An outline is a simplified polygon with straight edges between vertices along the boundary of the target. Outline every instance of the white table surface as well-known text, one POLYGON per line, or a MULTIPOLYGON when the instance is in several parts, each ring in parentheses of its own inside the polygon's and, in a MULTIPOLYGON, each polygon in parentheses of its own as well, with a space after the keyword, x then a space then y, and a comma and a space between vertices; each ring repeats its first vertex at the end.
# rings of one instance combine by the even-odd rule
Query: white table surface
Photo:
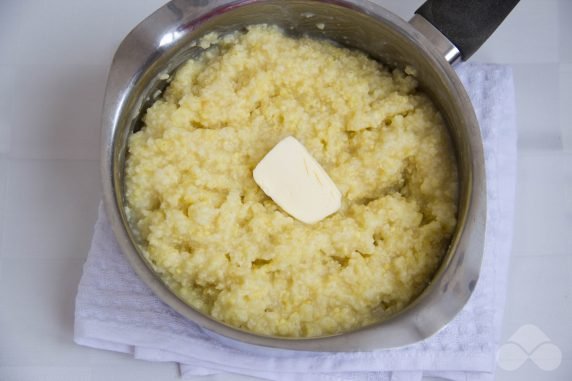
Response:
MULTIPOLYGON (((100 196, 98 165, 98 142, 100 113, 107 71, 113 53, 124 35, 139 21, 163 4, 164 0, 0 0, 0 381, 178 380, 176 364, 138 361, 124 355, 80 347, 72 342, 74 298, 89 245, 100 196)), ((522 0, 508 20, 474 57, 473 61, 509 64, 514 68, 517 95, 519 147, 518 181, 514 246, 508 282, 508 296, 503 331, 505 342, 520 327, 530 323, 543 331, 562 352, 562 362, 555 371, 542 371, 531 360, 515 371, 498 370, 498 380, 572 380, 572 0, 522 0)), ((407 20, 422 0, 377 0, 407 20)), ((226 376, 206 379, 243 379, 226 376)))

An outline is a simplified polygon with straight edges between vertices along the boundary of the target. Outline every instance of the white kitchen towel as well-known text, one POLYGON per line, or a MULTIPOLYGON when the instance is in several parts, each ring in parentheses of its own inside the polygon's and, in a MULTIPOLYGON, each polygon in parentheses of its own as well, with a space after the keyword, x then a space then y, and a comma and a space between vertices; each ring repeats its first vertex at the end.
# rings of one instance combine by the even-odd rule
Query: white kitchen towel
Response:
POLYGON ((471 299, 455 319, 436 335, 424 341, 401 349, 354 353, 319 353, 264 349, 243 344, 229 344, 229 340, 204 330, 181 316, 157 299, 134 273, 121 253, 101 206, 92 243, 79 287, 76 303, 75 322, 75 341, 82 345, 132 354, 136 358, 154 361, 173 361, 179 363, 183 377, 221 373, 234 373, 274 380, 419 380, 424 376, 435 376, 453 380, 492 380, 494 376, 496 348, 498 344, 505 296, 507 270, 511 248, 516 168, 516 133, 513 79, 511 69, 505 66, 477 64, 464 64, 457 67, 457 71, 471 98, 481 126, 485 149, 487 177, 488 218, 485 247, 481 276, 471 299))

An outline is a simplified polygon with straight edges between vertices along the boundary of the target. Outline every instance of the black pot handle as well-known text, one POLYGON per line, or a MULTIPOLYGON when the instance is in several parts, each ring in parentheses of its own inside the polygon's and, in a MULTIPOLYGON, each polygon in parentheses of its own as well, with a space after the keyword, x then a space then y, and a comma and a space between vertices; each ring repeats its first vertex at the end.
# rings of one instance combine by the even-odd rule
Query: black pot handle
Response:
POLYGON ((456 46, 461 53, 462 59, 466 60, 473 55, 497 28, 517 4, 520 0, 427 0, 415 13, 425 18, 456 46))

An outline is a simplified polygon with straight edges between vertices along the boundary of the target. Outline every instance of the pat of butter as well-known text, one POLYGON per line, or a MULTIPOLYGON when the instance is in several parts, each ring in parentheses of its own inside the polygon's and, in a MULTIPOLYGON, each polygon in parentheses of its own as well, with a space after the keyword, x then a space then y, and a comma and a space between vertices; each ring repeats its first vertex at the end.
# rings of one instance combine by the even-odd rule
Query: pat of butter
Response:
POLYGON ((332 180, 321 166, 298 140, 292 137, 287 137, 278 143, 257 165, 253 172, 254 180, 260 187, 276 204, 293 217, 307 224, 313 224, 336 212, 341 207, 341 194, 332 180))

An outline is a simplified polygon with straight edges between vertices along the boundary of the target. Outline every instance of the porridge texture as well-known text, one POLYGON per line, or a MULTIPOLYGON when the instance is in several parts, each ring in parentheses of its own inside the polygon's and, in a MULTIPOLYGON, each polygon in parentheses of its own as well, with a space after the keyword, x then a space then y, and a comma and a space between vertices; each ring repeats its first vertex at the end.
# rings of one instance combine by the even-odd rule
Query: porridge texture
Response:
POLYGON ((453 151, 442 118, 428 97, 417 89, 417 80, 405 70, 390 69, 358 52, 309 38, 293 39, 272 26, 258 25, 221 38, 199 57, 186 63, 177 71, 163 96, 146 111, 143 128, 129 138, 126 172, 128 215, 148 259, 171 289, 190 305, 230 325, 262 334, 296 337, 327 335, 361 327, 402 309, 426 287, 445 252, 456 224, 457 196, 457 171, 453 151), (287 135, 297 138, 328 173, 342 193, 342 209, 314 225, 303 224, 282 211, 254 182, 252 171, 265 154, 287 135))

